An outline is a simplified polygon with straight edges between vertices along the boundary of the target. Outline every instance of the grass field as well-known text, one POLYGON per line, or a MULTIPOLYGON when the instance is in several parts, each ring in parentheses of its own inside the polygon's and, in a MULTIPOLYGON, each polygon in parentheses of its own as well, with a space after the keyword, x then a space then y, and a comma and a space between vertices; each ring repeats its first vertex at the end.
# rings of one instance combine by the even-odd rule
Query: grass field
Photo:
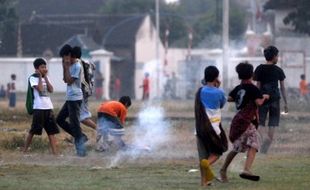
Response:
MULTIPOLYGON (((25 155, 19 151, 22 146, 32 119, 24 113, 22 102, 15 111, 7 111, 4 103, 0 101, 0 190, 10 189, 17 190, 42 189, 46 190, 61 189, 71 190, 76 189, 86 190, 91 189, 105 189, 109 190, 128 189, 202 189, 199 184, 200 180, 199 172, 188 172, 192 169, 197 169, 198 162, 194 130, 194 123, 191 102, 169 103, 163 104, 168 116, 173 116, 169 123, 169 129, 166 141, 153 148, 148 152, 141 152, 133 154, 132 152, 108 153, 99 153, 94 150, 95 138, 95 131, 83 127, 84 132, 89 136, 88 151, 89 155, 83 159, 75 156, 74 147, 62 140, 67 136, 63 133, 57 135, 58 143, 62 156, 53 156, 49 153, 47 138, 45 134, 41 137, 36 137, 29 153, 25 155)), ((271 148, 270 153, 266 155, 258 154, 253 167, 253 172, 261 176, 261 182, 252 182, 241 179, 238 175, 242 169, 245 159, 243 154, 238 155, 229 169, 228 175, 230 182, 223 184, 215 181, 209 189, 237 189, 246 190, 250 189, 265 190, 273 189, 286 190, 295 190, 310 189, 310 130, 307 112, 300 112, 296 109, 282 120, 281 126, 277 132, 276 139, 271 148)), ((134 129, 135 121, 129 123, 125 138, 127 142, 131 142, 134 135, 134 129)), ((130 117, 134 120, 137 113, 143 104, 138 102, 130 111, 130 117)), ((227 131, 229 127, 229 118, 234 114, 228 109, 225 113, 226 118, 223 125, 227 131)), ((223 162, 224 156, 213 166, 216 173, 223 162)), ((93 102, 90 107, 95 114, 97 103, 93 102)))

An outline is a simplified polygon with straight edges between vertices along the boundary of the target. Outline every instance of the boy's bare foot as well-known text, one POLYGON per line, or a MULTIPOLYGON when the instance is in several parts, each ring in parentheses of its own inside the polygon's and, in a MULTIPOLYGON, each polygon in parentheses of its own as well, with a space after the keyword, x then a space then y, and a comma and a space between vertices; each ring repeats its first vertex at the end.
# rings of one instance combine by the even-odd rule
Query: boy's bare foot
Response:
POLYGON ((227 171, 226 171, 222 169, 219 171, 219 175, 216 179, 220 182, 223 183, 227 183, 228 181, 227 175, 227 171))

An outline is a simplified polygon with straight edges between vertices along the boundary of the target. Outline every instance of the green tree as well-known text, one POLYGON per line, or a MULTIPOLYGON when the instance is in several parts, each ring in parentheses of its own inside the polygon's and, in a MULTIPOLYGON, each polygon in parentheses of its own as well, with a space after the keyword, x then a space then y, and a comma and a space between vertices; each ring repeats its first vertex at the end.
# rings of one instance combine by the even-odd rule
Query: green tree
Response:
MULTIPOLYGON (((164 0, 159 0, 160 12, 160 36, 162 40, 164 40, 165 34, 166 29, 169 29, 170 33, 168 38, 170 45, 187 35, 187 25, 183 17, 179 13, 178 5, 174 4, 166 4, 164 0)), ((101 13, 115 15, 126 15, 130 16, 132 14, 150 14, 154 23, 155 23, 155 1, 153 0, 107 0, 101 10, 101 13)))
POLYGON ((270 9, 279 10, 285 9, 286 10, 290 10, 288 14, 284 19, 283 21, 285 25, 291 24, 296 32, 304 33, 310 35, 310 11, 309 13, 310 5, 310 1, 308 0, 270 0, 265 4, 264 9, 266 10, 270 9))
POLYGON ((5 48, 12 49, 12 51, 14 51, 16 46, 6 46, 12 42, 8 42, 7 39, 12 39, 16 38, 16 31, 18 19, 16 12, 16 5, 17 1, 15 0, 0 0, 0 50, 5 47, 5 48))
MULTIPOLYGON (((197 45, 208 36, 221 33, 222 29, 222 1, 218 0, 180 0, 178 4, 166 4, 164 0, 160 0, 160 19, 161 27, 160 35, 162 40, 164 39, 166 27, 170 29, 169 42, 171 46, 186 46, 188 39, 188 32, 190 28, 193 29, 194 37, 193 45, 197 45)), ((152 15, 153 21, 155 20, 155 0, 107 0, 101 11, 106 14, 118 15, 131 14, 138 14, 136 13, 144 14, 148 13, 152 15)), ((234 39, 239 38, 244 32, 246 28, 245 19, 245 14, 241 7, 237 5, 234 1, 231 1, 230 9, 231 7, 230 16, 230 36, 234 39)))

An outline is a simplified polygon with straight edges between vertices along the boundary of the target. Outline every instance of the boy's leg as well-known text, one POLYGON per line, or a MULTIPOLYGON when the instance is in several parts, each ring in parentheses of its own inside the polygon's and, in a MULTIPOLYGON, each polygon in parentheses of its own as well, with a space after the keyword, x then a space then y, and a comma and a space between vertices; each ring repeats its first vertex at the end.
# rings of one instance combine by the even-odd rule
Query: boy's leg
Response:
POLYGON ((219 156, 214 154, 210 154, 209 158, 208 156, 208 161, 210 165, 213 165, 219 158, 219 156))
POLYGON ((68 103, 69 119, 70 123, 70 127, 72 131, 73 135, 75 139, 75 146, 77 153, 78 156, 82 156, 82 157, 86 156, 86 152, 85 143, 87 140, 87 139, 86 135, 83 134, 80 127, 80 122, 79 120, 80 116, 80 112, 81 100, 77 101, 67 101, 68 103))
POLYGON ((247 154, 247 156, 244 169, 245 172, 250 172, 250 169, 252 165, 255 158, 256 153, 257 151, 256 149, 251 147, 248 151, 247 154))
POLYGON ((222 182, 227 182, 228 180, 227 175, 227 171, 228 167, 232 161, 238 153, 239 152, 232 151, 231 150, 228 154, 222 167, 220 170, 220 179, 218 179, 222 182))
POLYGON ((69 115, 68 103, 67 100, 59 112, 57 117, 56 120, 57 124, 65 131, 72 136, 74 136, 74 134, 71 128, 70 129, 70 125, 66 120, 66 119, 69 115))
POLYGON ((52 152, 54 155, 57 155, 58 151, 57 153, 57 139, 56 141, 55 135, 48 135, 49 140, 52 152))
POLYGON ((32 141, 34 134, 33 134, 29 132, 27 137, 25 143, 24 147, 23 152, 27 152, 28 148, 32 141))
POLYGON ((96 130, 97 126, 95 122, 94 122, 89 118, 87 118, 82 121, 80 122, 87 126, 95 130, 96 130))
POLYGON ((260 180, 260 176, 255 175, 251 173, 250 169, 252 165, 255 158, 255 156, 257 151, 258 150, 252 147, 248 150, 247 154, 247 158, 245 164, 244 170, 239 176, 244 179, 255 181, 259 181, 260 180))

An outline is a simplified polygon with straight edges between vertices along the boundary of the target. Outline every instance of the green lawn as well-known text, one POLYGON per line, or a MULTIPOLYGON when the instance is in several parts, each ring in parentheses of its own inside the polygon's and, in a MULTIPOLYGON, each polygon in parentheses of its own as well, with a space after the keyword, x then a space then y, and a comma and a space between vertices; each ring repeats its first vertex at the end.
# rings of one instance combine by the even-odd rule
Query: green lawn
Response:
MULTIPOLYGON (((79 189, 83 190, 98 189, 144 189, 204 189, 199 186, 199 172, 189 173, 188 170, 195 167, 195 161, 186 161, 182 163, 163 162, 151 164, 147 166, 143 165, 136 165, 132 164, 110 169, 105 168, 94 170, 90 167, 82 166, 49 166, 27 165, 20 164, 16 165, 4 165, 0 166, 0 189, 21 190, 33 190, 38 189, 43 190, 64 189, 68 190, 79 189)), ((277 189, 284 190, 297 189, 295 190, 309 189, 310 185, 310 157, 304 156, 292 157, 294 156, 280 156, 259 156, 255 162, 254 171, 261 176, 261 181, 257 182, 246 181, 238 177, 238 172, 229 172, 229 176, 230 182, 223 184, 216 182, 208 189, 239 189, 246 190, 250 189, 265 190, 277 189)), ((214 170, 218 170, 219 164, 217 164, 214 170)), ((239 157, 239 160, 243 158, 239 157)))

